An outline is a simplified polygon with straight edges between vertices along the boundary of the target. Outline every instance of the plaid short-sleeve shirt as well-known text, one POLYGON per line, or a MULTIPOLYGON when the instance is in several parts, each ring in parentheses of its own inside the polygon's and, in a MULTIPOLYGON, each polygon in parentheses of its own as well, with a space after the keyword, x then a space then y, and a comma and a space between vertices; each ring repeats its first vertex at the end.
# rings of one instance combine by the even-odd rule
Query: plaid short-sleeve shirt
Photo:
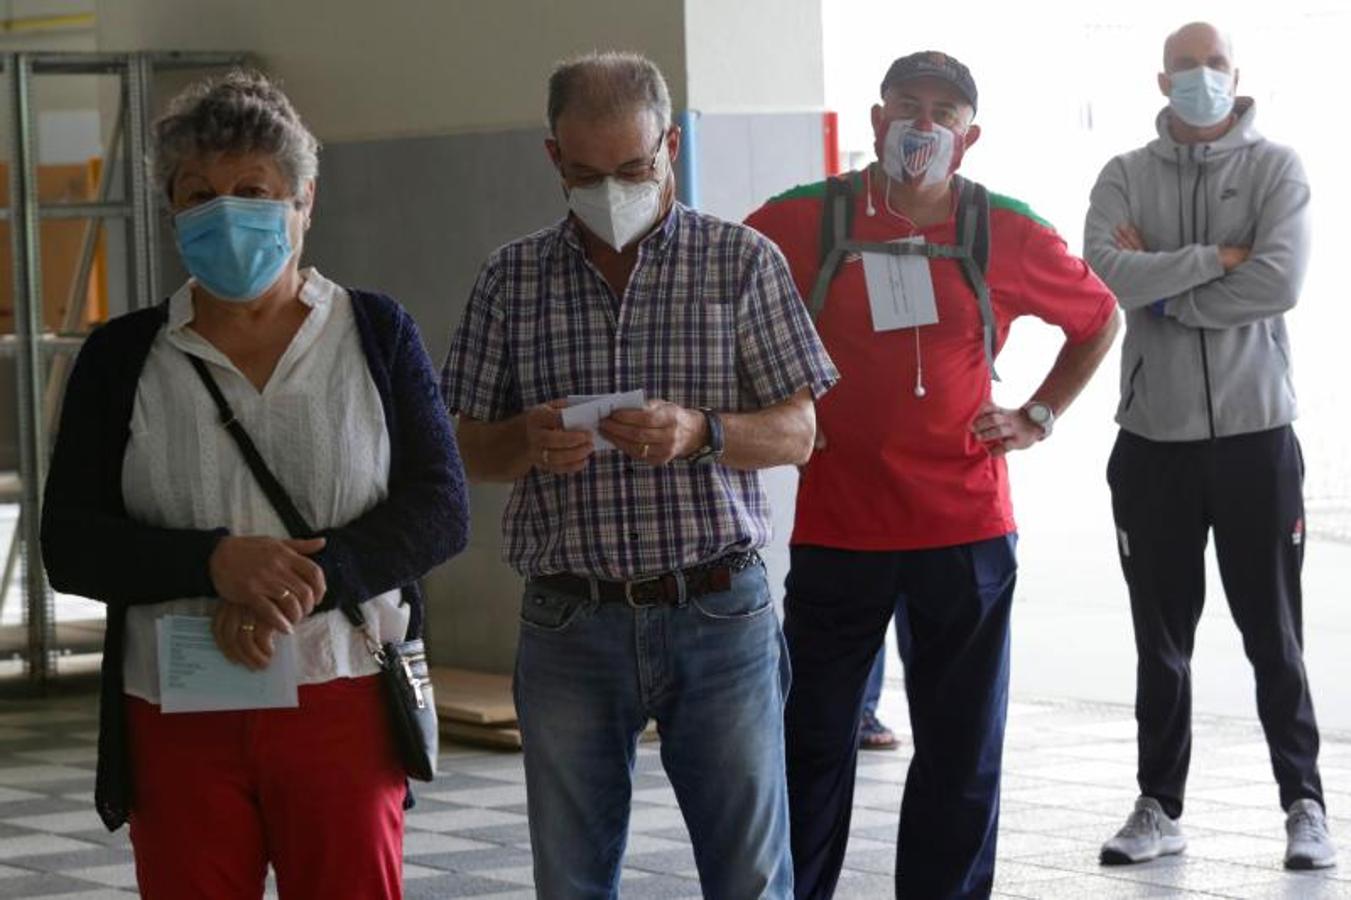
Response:
MULTIPOLYGON (((782 402, 806 387, 818 397, 839 377, 815 333, 780 252, 752 229, 677 206, 643 242, 622 303, 587 258, 577 225, 570 219, 499 248, 484 264, 453 340, 441 377, 449 412, 483 421, 501 421, 533 406, 571 395, 636 390, 689 408, 706 407, 725 412, 751 412, 782 402)), ((629 579, 686 567, 731 551, 763 547, 770 539, 770 510, 758 475, 718 465, 693 465, 679 459, 659 468, 635 462, 617 451, 598 451, 580 474, 555 475, 535 469, 515 483, 504 517, 505 559, 527 577, 564 572, 613 579, 629 579)))

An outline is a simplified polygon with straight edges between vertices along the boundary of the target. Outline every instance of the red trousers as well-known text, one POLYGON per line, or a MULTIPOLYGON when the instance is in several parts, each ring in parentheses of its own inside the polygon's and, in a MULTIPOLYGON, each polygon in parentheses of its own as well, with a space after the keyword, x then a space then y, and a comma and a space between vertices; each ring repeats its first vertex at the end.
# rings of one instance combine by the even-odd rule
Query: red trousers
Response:
POLYGON ((130 826, 139 888, 145 900, 259 900, 270 862, 282 900, 397 900, 401 897, 404 773, 396 756, 379 683, 375 676, 299 687, 299 708, 227 712, 162 714, 157 706, 128 696, 127 706, 134 779, 130 826))

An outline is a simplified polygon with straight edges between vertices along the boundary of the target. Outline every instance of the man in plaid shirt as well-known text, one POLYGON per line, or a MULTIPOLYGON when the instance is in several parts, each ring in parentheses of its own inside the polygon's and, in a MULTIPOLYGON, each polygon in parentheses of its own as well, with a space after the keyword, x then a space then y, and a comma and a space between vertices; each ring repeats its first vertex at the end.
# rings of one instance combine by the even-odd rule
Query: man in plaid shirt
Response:
POLYGON ((562 222, 500 248, 485 263, 452 343, 442 383, 470 477, 514 484, 504 519, 506 559, 526 578, 515 677, 516 704, 523 737, 536 886, 544 899, 615 896, 627 831, 635 742, 650 718, 661 728, 663 761, 688 824, 705 897, 792 897, 783 742, 783 708, 789 677, 784 645, 758 549, 770 539, 769 507, 756 471, 807 460, 815 436, 814 400, 838 377, 813 330, 781 254, 751 229, 694 212, 674 202, 673 162, 680 146, 665 82, 651 61, 609 52, 564 63, 550 76, 547 150, 562 179, 571 214, 562 222), (599 449, 591 432, 563 428, 561 411, 569 397, 639 390, 647 394, 644 408, 616 411, 599 426, 614 449, 599 449))

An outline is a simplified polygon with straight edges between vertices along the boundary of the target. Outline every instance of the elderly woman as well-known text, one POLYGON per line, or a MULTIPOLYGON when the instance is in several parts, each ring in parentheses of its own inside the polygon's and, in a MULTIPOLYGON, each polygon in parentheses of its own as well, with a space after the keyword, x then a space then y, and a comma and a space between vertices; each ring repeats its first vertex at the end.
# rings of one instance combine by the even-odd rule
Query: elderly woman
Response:
POLYGON ((130 819, 139 885, 145 898, 258 898, 271 863, 282 898, 400 897, 403 810, 406 789, 372 655, 343 610, 358 609, 376 641, 398 641, 420 634, 422 607, 416 579, 466 544, 467 514, 462 467, 430 364, 412 319, 392 299, 335 284, 299 262, 314 203, 318 144, 279 89, 259 74, 237 72, 192 86, 178 96, 154 128, 155 171, 172 211, 177 246, 191 279, 163 303, 118 318, 89 336, 71 376, 46 490, 42 539, 50 581, 59 590, 100 599, 108 605, 96 801, 110 830, 130 819), (232 664, 265 671, 283 639, 293 643, 299 707, 184 713, 162 712, 156 626, 165 615, 209 616, 215 643, 232 664), (197 365, 202 365, 317 538, 294 540, 228 431, 197 365))

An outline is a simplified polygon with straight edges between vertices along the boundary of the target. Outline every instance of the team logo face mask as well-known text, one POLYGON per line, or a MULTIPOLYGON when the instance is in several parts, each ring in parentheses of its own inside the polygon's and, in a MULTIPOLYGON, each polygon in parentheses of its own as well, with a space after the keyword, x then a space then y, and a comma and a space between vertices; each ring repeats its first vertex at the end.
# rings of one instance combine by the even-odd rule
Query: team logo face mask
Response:
POLYGON ((951 129, 929 122, 921 124, 917 119, 890 121, 883 143, 882 165, 885 172, 895 180, 927 186, 942 182, 958 169, 965 147, 965 141, 951 129))

